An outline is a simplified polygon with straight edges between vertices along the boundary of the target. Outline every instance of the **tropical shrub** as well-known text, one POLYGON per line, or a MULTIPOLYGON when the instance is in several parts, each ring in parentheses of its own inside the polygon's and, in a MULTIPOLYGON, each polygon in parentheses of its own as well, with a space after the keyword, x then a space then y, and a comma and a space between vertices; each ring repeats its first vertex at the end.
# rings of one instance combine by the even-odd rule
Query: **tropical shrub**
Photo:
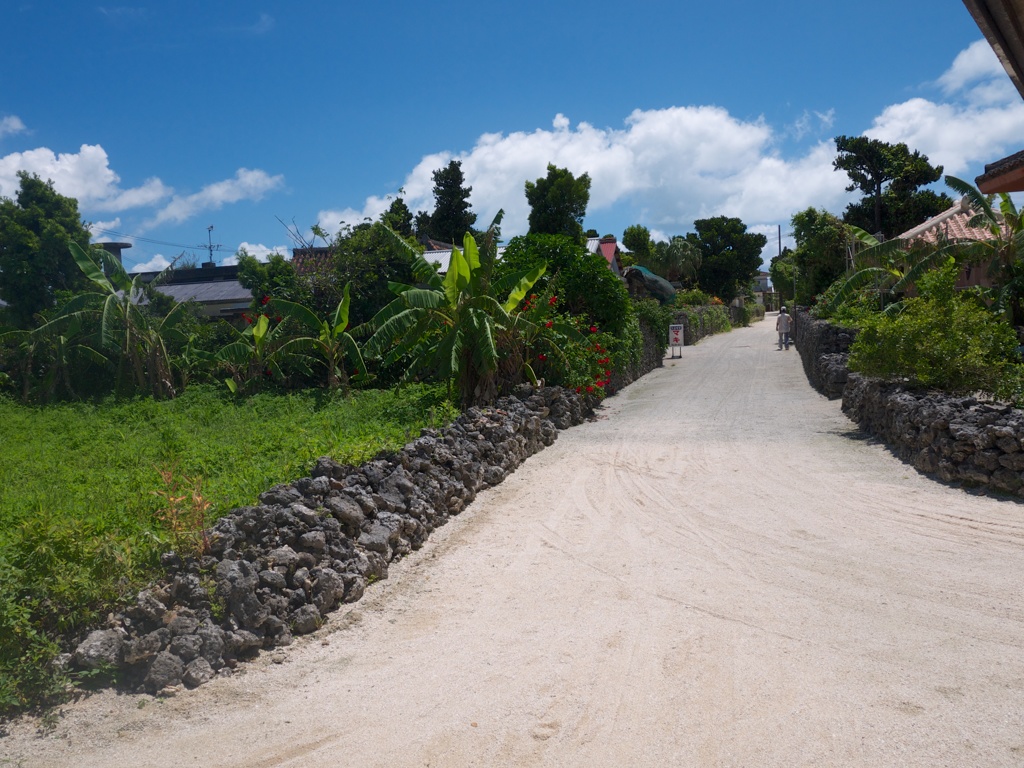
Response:
MULTIPOLYGON (((526 272, 507 274, 492 285, 491 278, 494 262, 494 247, 488 246, 481 251, 472 235, 466 233, 463 250, 454 247, 446 276, 442 276, 418 254, 413 254, 415 278, 427 284, 426 288, 391 283, 397 298, 379 312, 366 327, 373 334, 366 344, 366 353, 389 364, 404 356, 409 362, 403 380, 412 381, 419 375, 430 376, 456 387, 459 402, 464 406, 489 402, 499 393, 497 334, 516 325, 522 328, 529 322, 512 314, 544 272, 545 264, 535 265, 526 272), (501 302, 495 295, 506 295, 501 302)), ((410 246, 395 235, 403 245, 410 246)))
POLYGON ((549 290, 559 297, 555 308, 560 312, 582 317, 588 327, 592 325, 613 334, 618 334, 623 328, 629 313, 629 294, 622 281, 609 270, 607 262, 600 255, 589 253, 586 249, 565 235, 532 234, 513 238, 509 243, 495 269, 496 278, 531 270, 541 264, 547 265, 547 272, 533 288, 539 294, 549 290))
POLYGON ((702 306, 711 304, 714 297, 697 288, 677 292, 675 302, 676 307, 698 306, 702 306))
POLYGON ((1017 339, 1013 330, 970 292, 957 292, 954 288, 958 269, 951 258, 947 265, 921 276, 917 283, 921 295, 904 300, 899 312, 874 314, 862 318, 859 332, 851 350, 849 364, 852 369, 867 375, 889 380, 904 379, 913 385, 939 389, 952 393, 998 393, 1006 389, 1005 379, 1015 377, 1018 366, 1017 339))

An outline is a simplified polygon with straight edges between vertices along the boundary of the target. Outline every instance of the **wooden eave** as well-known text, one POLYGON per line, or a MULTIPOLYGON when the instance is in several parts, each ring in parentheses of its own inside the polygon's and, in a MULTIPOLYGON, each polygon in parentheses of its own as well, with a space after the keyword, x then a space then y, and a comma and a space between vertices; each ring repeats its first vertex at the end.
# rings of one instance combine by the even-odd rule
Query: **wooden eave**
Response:
POLYGON ((964 0, 965 5, 973 17, 1020 94, 1024 99, 1024 0, 964 0))
MULTIPOLYGON (((1021 96, 1024 99, 1024 0, 962 0, 1021 96)), ((978 189, 985 194, 1024 191, 1024 151, 985 166, 985 173, 975 179, 978 189)))

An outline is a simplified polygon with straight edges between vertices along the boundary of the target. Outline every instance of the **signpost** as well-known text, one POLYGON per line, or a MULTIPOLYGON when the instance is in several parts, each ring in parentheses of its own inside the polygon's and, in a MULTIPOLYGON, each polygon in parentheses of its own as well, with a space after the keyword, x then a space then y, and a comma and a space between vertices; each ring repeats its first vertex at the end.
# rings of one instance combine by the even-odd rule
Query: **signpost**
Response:
POLYGON ((684 345, 684 325, 680 324, 671 324, 669 327, 669 344, 672 351, 671 358, 676 358, 676 348, 679 347, 679 357, 682 357, 681 349, 684 345))

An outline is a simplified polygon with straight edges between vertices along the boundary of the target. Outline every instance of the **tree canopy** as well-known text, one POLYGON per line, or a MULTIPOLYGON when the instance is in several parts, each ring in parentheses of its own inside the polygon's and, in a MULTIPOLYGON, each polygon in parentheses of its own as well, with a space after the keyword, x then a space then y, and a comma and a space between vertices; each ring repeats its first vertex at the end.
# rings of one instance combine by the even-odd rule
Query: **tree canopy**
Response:
POLYGON ((529 216, 529 233, 536 234, 567 235, 582 245, 585 239, 582 225, 589 199, 591 180, 587 172, 576 178, 568 169, 561 169, 549 163, 547 167, 547 175, 533 182, 525 181, 525 194, 531 209, 529 216))
POLYGON ((767 238, 762 234, 748 233, 746 225, 738 218, 720 216, 694 221, 695 232, 688 235, 687 240, 697 247, 702 255, 697 274, 698 283, 701 288, 728 303, 742 293, 760 271, 762 250, 767 243, 767 238))
POLYGON ((812 207, 793 215, 792 223, 796 247, 793 257, 798 279, 798 301, 806 304, 823 291, 845 272, 847 265, 847 244, 850 237, 848 225, 830 213, 812 207))
POLYGON ((654 250, 654 243, 652 239, 648 228, 638 224, 629 226, 624 230, 622 240, 623 245, 631 252, 633 263, 641 263, 650 258, 654 250))
POLYGON ((614 333, 620 333, 629 314, 629 294, 621 280, 609 270, 607 262, 600 255, 589 253, 585 247, 566 235, 531 234, 513 238, 507 245, 502 258, 495 266, 496 276, 502 277, 545 264, 548 272, 536 283, 535 290, 540 294, 553 285, 558 310, 580 316, 604 330, 614 333))
POLYGON ((917 151, 911 152, 905 143, 891 144, 862 136, 839 136, 834 139, 838 155, 833 162, 834 169, 844 171, 851 181, 846 191, 860 190, 866 196, 863 200, 849 205, 844 220, 848 223, 891 238, 949 207, 953 201, 946 195, 919 189, 940 179, 943 166, 932 167, 926 156, 917 151))
POLYGON ((448 243, 460 243, 467 232, 472 234, 477 215, 471 211, 469 199, 473 187, 466 187, 460 160, 451 160, 448 165, 433 172, 435 207, 433 213, 419 212, 415 218, 416 235, 421 238, 429 238, 448 243))
POLYGON ((0 198, 0 298, 8 304, 7 313, 13 325, 26 329, 37 324, 36 314, 55 307, 60 291, 74 292, 85 287, 86 279, 72 257, 68 247, 72 242, 88 250, 90 235, 79 216, 77 200, 57 194, 51 181, 44 182, 37 176, 23 171, 18 173, 20 188, 14 199, 0 198))

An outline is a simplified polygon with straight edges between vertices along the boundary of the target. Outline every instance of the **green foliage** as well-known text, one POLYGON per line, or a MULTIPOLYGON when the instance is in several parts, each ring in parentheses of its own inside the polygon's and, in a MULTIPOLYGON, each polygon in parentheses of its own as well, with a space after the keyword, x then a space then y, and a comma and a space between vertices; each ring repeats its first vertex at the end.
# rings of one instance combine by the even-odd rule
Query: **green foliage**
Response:
POLYGON ((1017 340, 1013 329, 994 315, 973 294, 954 291, 958 269, 951 259, 946 266, 932 270, 918 281, 920 296, 906 299, 900 312, 892 314, 879 313, 865 318, 851 350, 849 367, 866 375, 887 379, 907 379, 914 385, 939 389, 950 393, 999 392, 1005 375, 1015 365, 1017 340))
POLYGON ((581 317, 588 328, 591 324, 616 336, 621 332, 629 310, 629 294, 621 281, 611 273, 605 260, 597 254, 592 254, 567 236, 531 234, 514 238, 508 243, 501 260, 495 267, 495 277, 503 277, 546 264, 548 270, 533 288, 539 293, 550 291, 557 295, 557 311, 581 317))
MULTIPOLYGON (((813 298, 822 292, 846 271, 848 242, 851 238, 847 225, 827 211, 812 208, 808 208, 792 216, 793 234, 797 244, 791 260, 797 271, 798 283, 796 301, 801 304, 810 304, 813 298)), ((788 288, 792 288, 792 275, 790 275, 788 288)))
POLYGON ((651 299, 633 302, 632 307, 641 328, 646 328, 658 345, 658 357, 663 356, 668 347, 668 328, 672 324, 675 312, 673 308, 661 305, 658 301, 651 299))
POLYGON ((52 182, 42 182, 38 176, 20 170, 18 174, 20 186, 15 199, 0 198, 0 298, 9 304, 5 311, 8 321, 17 328, 28 329, 36 326, 38 314, 54 307, 61 291, 77 292, 86 285, 86 280, 69 253, 68 246, 72 242, 84 249, 89 248, 89 235, 79 216, 77 200, 56 193, 52 182))
POLYGON ((727 304, 743 292, 760 271, 762 250, 768 241, 763 234, 748 233, 745 225, 739 218, 721 216, 694 221, 695 234, 688 235, 687 239, 700 250, 701 260, 697 273, 699 288, 720 298, 727 304))
POLYGON ((950 261, 950 253, 923 240, 910 244, 898 239, 881 242, 868 233, 854 226, 850 226, 851 233, 866 247, 855 256, 855 271, 830 286, 817 302, 815 315, 822 318, 832 317, 846 302, 855 301, 863 306, 869 306, 871 296, 878 311, 896 311, 901 297, 913 288, 919 279, 933 269, 950 261))
POLYGON ((271 253, 266 262, 260 262, 256 257, 251 255, 243 248, 236 254, 238 261, 238 278, 241 285, 251 291, 253 298, 252 310, 257 311, 265 304, 267 298, 275 298, 307 304, 311 298, 309 289, 294 269, 292 262, 287 260, 279 253, 271 253))
POLYGON ((485 249, 479 249, 473 235, 466 233, 463 250, 454 249, 444 279, 417 254, 414 264, 416 278, 426 283, 426 289, 394 283, 391 287, 398 297, 375 316, 366 328, 374 334, 367 342, 366 351, 372 357, 383 358, 385 364, 405 357, 409 364, 403 380, 408 381, 419 375, 428 375, 457 386, 460 404, 467 405, 490 402, 499 391, 497 335, 517 323, 527 325, 526 319, 518 321, 511 315, 545 271, 545 264, 536 265, 524 272, 510 275, 491 286, 496 248, 491 227, 485 249))
POLYGON ((281 382, 285 377, 286 366, 297 366, 310 373, 311 360, 301 348, 285 348, 289 340, 284 323, 264 312, 254 317, 242 315, 248 326, 242 331, 235 331, 235 338, 216 353, 214 360, 218 366, 230 375, 224 382, 232 393, 251 394, 261 391, 269 381, 281 382))
POLYGON ((975 213, 970 222, 971 227, 987 230, 989 237, 962 242, 950 242, 943 245, 942 251, 953 256, 958 262, 986 266, 994 287, 988 295, 997 311, 1005 312, 1014 326, 1024 325, 1024 211, 1018 210, 1010 195, 1003 193, 998 194, 998 208, 994 204, 996 197, 984 195, 972 185, 954 177, 946 176, 946 184, 959 194, 967 198, 971 208, 975 213))
POLYGON ((727 307, 721 304, 711 304, 702 306, 685 306, 676 310, 686 316, 689 326, 694 329, 698 337, 731 331, 732 327, 730 315, 727 307))
POLYGON ((699 289, 695 288, 678 292, 675 299, 675 305, 680 308, 690 306, 700 306, 712 304, 714 297, 699 289))
POLYGON ((636 260, 639 265, 645 267, 667 280, 674 282, 692 283, 696 278, 701 265, 702 253, 695 243, 682 236, 672 236, 669 241, 657 241, 647 255, 636 260))
POLYGON ((222 389, 197 386, 173 401, 136 400, 95 405, 76 404, 34 409, 0 397, 0 560, 0 712, 16 709, 61 693, 66 677, 51 663, 64 647, 62 638, 83 631, 158 574, 158 555, 172 544, 174 532, 167 514, 167 502, 156 493, 167 490, 160 472, 173 467, 176 477, 201 481, 201 499, 211 505, 207 513, 211 521, 231 508, 251 503, 268 487, 306 474, 314 458, 328 454, 341 463, 360 464, 383 450, 396 450, 423 426, 443 426, 456 414, 439 387, 415 385, 401 391, 364 391, 343 399, 320 391, 280 395, 261 394, 245 400, 230 399, 222 389))
MULTIPOLYGON (((373 224, 361 224, 353 228, 343 227, 334 241, 335 257, 334 275, 338 286, 349 285, 351 298, 351 322, 354 327, 367 322, 395 297, 389 287, 390 282, 408 284, 414 281, 407 240, 403 241, 394 236, 399 230, 389 231, 386 222, 392 218, 386 212, 381 221, 373 224)), ((317 310, 319 314, 326 315, 342 299, 339 292, 327 311, 317 310)))
POLYGON ((413 215, 403 198, 399 196, 392 201, 388 209, 381 217, 381 222, 402 237, 408 239, 414 239, 413 215))
POLYGON ((641 225, 631 225, 624 230, 622 241, 623 245, 632 253, 633 264, 641 264, 652 256, 655 245, 647 228, 641 225))
POLYGON ((942 166, 932 167, 927 157, 917 151, 911 153, 905 143, 891 144, 862 136, 837 136, 835 140, 837 155, 833 163, 834 169, 846 172, 851 182, 846 191, 861 190, 866 196, 864 201, 850 205, 844 218, 846 222, 890 239, 953 204, 948 196, 918 191, 920 187, 933 183, 941 177, 942 166))
POLYGON ((769 273, 773 288, 780 296, 784 302, 791 302, 796 298, 794 294, 797 270, 795 252, 786 246, 781 253, 770 260, 769 273))
POLYGON ((306 335, 294 335, 282 345, 282 351, 293 349, 302 352, 310 351, 320 360, 326 371, 326 385, 328 389, 347 388, 350 374, 366 380, 366 369, 359 349, 351 335, 346 332, 349 325, 350 285, 346 283, 342 299, 332 313, 324 319, 302 304, 280 300, 272 302, 272 306, 284 316, 292 319, 306 331, 306 335), (346 359, 352 368, 346 369, 346 359))
POLYGON ((477 215, 471 211, 469 200, 472 188, 464 186, 465 181, 460 160, 451 160, 447 166, 433 171, 435 209, 432 214, 419 213, 415 219, 416 235, 422 239, 427 237, 447 243, 458 243, 468 233, 472 232, 477 215))
POLYGON ((576 178, 568 169, 559 168, 549 163, 547 167, 547 176, 525 182, 525 194, 531 210, 529 216, 530 234, 565 235, 582 245, 585 241, 582 223, 589 200, 591 180, 587 172, 576 178))

